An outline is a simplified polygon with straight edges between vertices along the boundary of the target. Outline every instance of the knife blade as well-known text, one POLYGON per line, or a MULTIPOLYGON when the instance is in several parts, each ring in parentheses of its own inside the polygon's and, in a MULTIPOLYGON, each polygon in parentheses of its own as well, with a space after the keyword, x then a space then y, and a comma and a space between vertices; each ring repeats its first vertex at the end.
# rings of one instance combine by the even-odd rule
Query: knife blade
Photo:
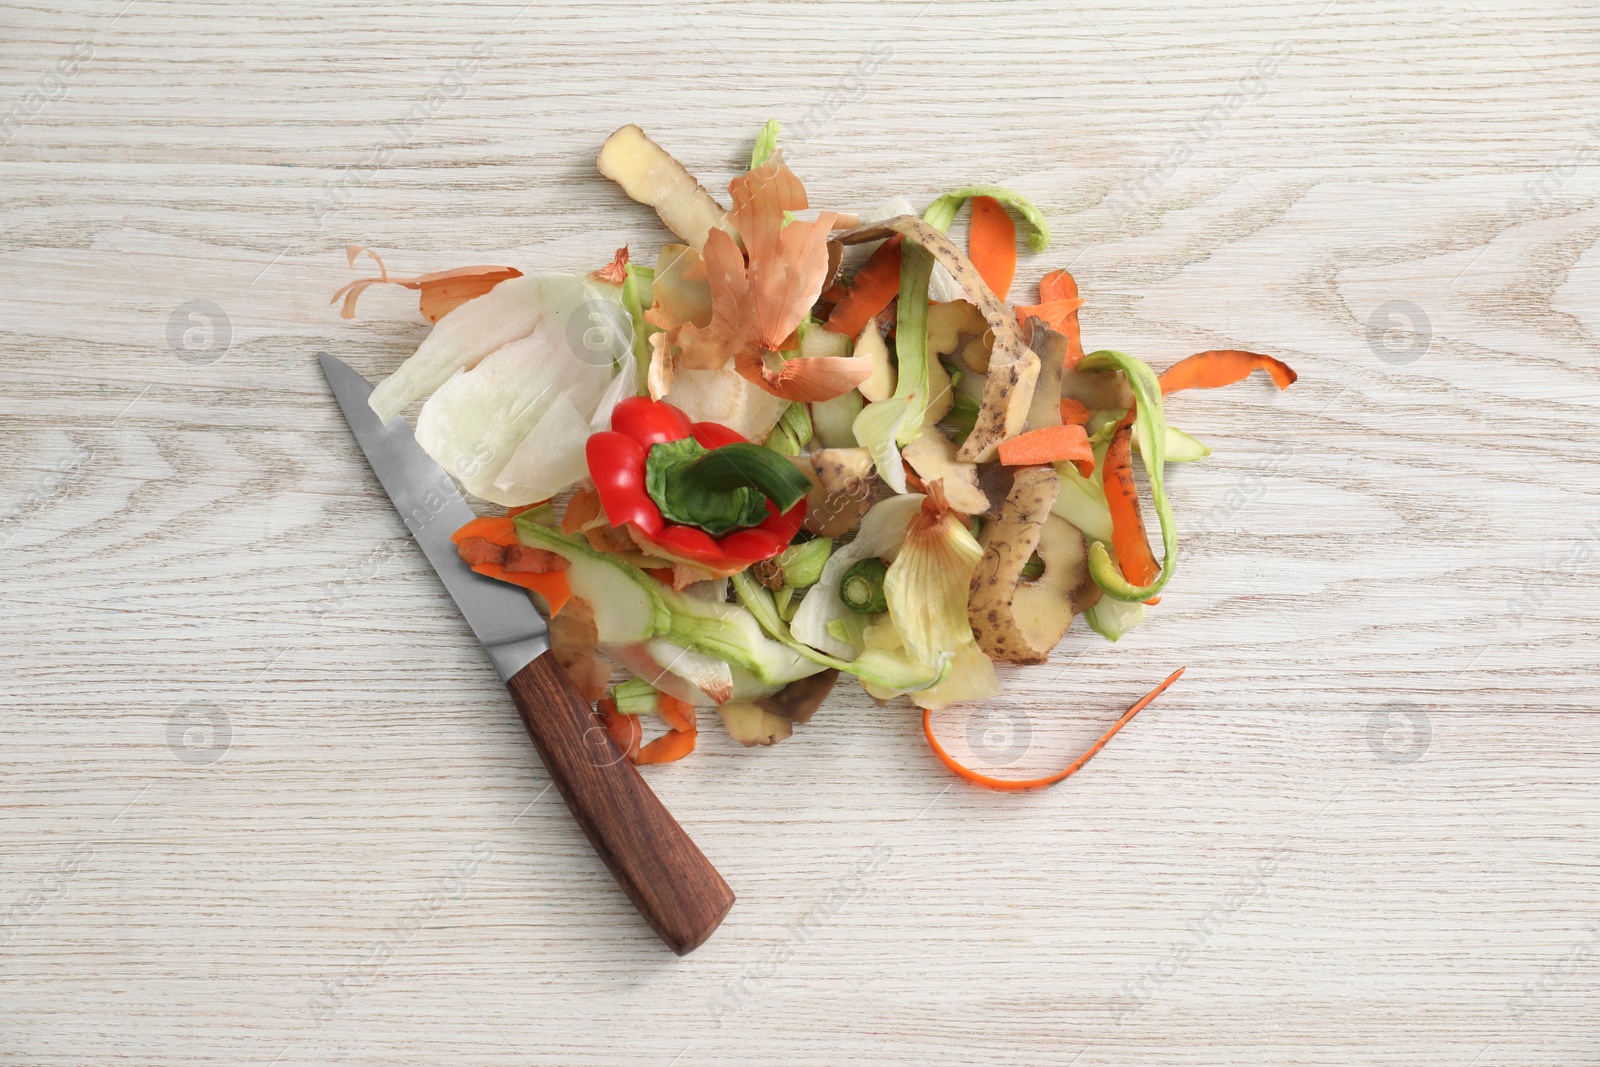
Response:
POLYGON ((363 453, 409 530, 505 682, 549 648, 547 625, 526 594, 509 584, 475 573, 460 557, 450 534, 476 517, 448 474, 418 445, 409 426, 401 416, 384 425, 368 403, 373 386, 355 370, 325 352, 318 355, 324 374, 363 453))
POLYGON ((657 934, 680 956, 699 946, 715 930, 734 902, 734 893, 619 750, 588 703, 552 655, 547 625, 523 591, 472 571, 460 557, 450 535, 476 516, 447 473, 420 447, 402 416, 383 424, 367 402, 373 387, 357 372, 326 352, 318 360, 357 442, 388 496, 505 682, 553 783, 613 876, 657 934))

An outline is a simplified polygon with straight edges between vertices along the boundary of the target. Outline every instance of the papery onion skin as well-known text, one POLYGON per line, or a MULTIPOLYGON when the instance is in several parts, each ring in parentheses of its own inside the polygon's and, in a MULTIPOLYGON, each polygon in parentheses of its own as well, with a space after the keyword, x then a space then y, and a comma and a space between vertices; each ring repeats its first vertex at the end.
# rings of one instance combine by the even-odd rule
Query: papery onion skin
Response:
POLYGON ((968 589, 982 550, 965 524, 948 508, 939 482, 932 483, 921 508, 909 523, 906 538, 885 579, 885 591, 890 617, 909 651, 930 664, 941 654, 956 650, 973 640, 967 612, 968 589))

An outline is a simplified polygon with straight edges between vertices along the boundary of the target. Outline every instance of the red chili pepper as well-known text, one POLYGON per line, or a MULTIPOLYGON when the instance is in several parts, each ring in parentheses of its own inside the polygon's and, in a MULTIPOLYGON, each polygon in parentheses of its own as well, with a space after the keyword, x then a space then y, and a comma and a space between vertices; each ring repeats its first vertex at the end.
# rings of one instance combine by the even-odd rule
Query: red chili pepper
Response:
POLYGON ((804 519, 807 504, 804 498, 782 514, 768 501, 768 517, 757 527, 735 531, 717 540, 697 527, 667 523, 646 490, 646 461, 653 445, 693 437, 702 447, 711 450, 747 439, 729 428, 710 422, 692 423, 682 411, 669 404, 644 397, 630 397, 619 402, 613 412, 610 430, 592 434, 585 447, 588 466, 607 519, 613 526, 632 525, 637 538, 660 548, 663 555, 715 569, 736 571, 751 563, 771 558, 787 548, 804 519))

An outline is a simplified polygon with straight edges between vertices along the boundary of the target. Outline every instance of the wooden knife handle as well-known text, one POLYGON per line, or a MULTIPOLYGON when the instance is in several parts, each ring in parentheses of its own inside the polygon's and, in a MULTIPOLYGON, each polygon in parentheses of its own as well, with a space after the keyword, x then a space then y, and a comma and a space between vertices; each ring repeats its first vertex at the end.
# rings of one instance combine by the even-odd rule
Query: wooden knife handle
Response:
POLYGON ((506 683, 529 733, 555 785, 591 843, 642 916, 674 952, 683 956, 703 943, 726 916, 736 898, 728 885, 670 814, 611 739, 597 715, 553 656, 538 656, 506 683))

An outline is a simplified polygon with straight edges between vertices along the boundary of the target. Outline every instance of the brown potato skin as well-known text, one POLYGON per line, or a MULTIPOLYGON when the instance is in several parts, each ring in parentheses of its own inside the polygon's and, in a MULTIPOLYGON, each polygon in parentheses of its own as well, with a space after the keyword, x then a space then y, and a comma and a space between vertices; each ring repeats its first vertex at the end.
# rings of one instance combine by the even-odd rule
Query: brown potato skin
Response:
POLYGON ((815 449, 809 456, 809 473, 816 487, 809 495, 804 525, 807 530, 819 536, 838 537, 853 529, 877 498, 875 468, 865 448, 815 449))
POLYGON ((1053 468, 1046 466, 1016 468, 1009 492, 994 522, 986 523, 979 539, 984 552, 975 570, 970 588, 968 610, 969 622, 980 649, 994 660, 1022 664, 1044 663, 1053 647, 1039 648, 1030 643, 1016 620, 1014 600, 1022 570, 1038 545, 1040 533, 1059 491, 1059 479, 1053 468))
POLYGON ((829 669, 792 682, 774 694, 757 699, 755 703, 764 710, 784 717, 795 723, 803 724, 808 722, 832 690, 840 674, 837 669, 829 669))
POLYGON ((1121 370, 1083 370, 1073 369, 1065 371, 1061 385, 1061 396, 1077 401, 1090 410, 1126 410, 1133 402, 1133 394, 1121 370))

